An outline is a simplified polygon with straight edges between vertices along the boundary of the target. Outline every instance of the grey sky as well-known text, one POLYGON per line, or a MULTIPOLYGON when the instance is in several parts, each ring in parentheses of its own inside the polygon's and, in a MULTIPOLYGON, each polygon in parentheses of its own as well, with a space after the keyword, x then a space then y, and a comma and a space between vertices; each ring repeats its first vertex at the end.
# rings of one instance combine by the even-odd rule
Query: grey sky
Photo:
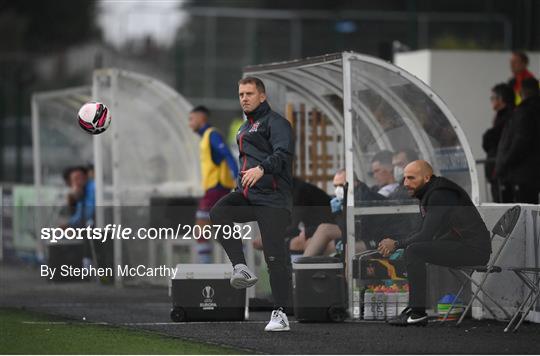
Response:
POLYGON ((117 46, 122 44, 129 39, 133 39, 142 38, 149 35, 161 44, 168 45, 172 44, 177 29, 183 22, 186 15, 177 9, 182 0, 153 0, 149 1, 143 0, 100 0, 98 7, 99 14, 98 19, 98 24, 103 30, 104 37, 106 41, 117 46))

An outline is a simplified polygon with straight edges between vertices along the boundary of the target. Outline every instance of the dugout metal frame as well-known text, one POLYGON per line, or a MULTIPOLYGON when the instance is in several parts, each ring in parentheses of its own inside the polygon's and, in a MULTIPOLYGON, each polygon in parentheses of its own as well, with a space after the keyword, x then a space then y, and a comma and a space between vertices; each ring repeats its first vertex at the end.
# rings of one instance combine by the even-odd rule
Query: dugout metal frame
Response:
MULTIPOLYGON (((94 164, 96 187, 96 227, 103 227, 106 222, 127 225, 136 220, 122 213, 126 209, 140 207, 148 210, 151 197, 201 197, 198 138, 189 127, 188 118, 192 105, 176 91, 158 80, 142 74, 112 68, 94 70, 92 85, 45 92, 34 93, 31 100, 34 180, 37 193, 37 206, 49 207, 53 212, 48 220, 39 208, 36 225, 57 223, 53 217, 64 204, 66 187, 62 179, 62 170, 68 166, 94 164), (77 113, 81 105, 91 100, 101 101, 108 106, 112 115, 112 123, 108 130, 100 135, 92 136, 81 131, 76 122, 77 113), (110 215, 104 210, 110 208, 110 215)), ((166 262, 172 263, 172 242, 163 246, 148 241, 147 246, 139 246, 136 257, 132 256, 132 261, 143 262, 150 266, 163 262, 163 249, 166 262)), ((114 240, 114 265, 121 265, 130 260, 126 254, 133 255, 132 244, 114 240)), ((121 286, 124 280, 115 273, 115 286, 121 286)), ((180 240, 176 245, 187 245, 180 240)), ((167 284, 161 280, 156 283, 167 284)))
POLYGON ((64 166, 70 164, 82 165, 90 162, 81 162, 81 155, 75 155, 74 160, 66 162, 65 157, 58 157, 58 153, 69 147, 70 151, 75 148, 81 151, 90 151, 92 143, 91 136, 77 135, 81 132, 77 125, 65 125, 66 121, 72 118, 75 120, 76 114, 81 105, 91 100, 91 86, 82 86, 51 91, 34 93, 31 99, 31 117, 32 121, 33 161, 34 184, 38 192, 42 185, 53 185, 58 186, 62 185, 61 178, 61 170, 50 170, 53 164, 64 166), (52 133, 58 133, 59 137, 48 137, 52 133))
POLYGON ((58 223, 59 212, 65 203, 65 193, 67 189, 62 179, 62 172, 67 166, 84 165, 91 163, 92 159, 92 137, 88 135, 80 135, 81 131, 78 125, 65 125, 70 121, 76 123, 76 114, 82 104, 91 100, 91 86, 80 86, 56 90, 33 93, 31 99, 32 151, 34 185, 35 193, 35 206, 33 210, 34 228, 33 232, 36 237, 35 251, 37 256, 45 255, 46 243, 39 239, 41 228, 45 226, 51 227, 58 223))
MULTIPOLYGON (((344 136, 344 156, 348 182, 353 182, 356 177, 365 182, 372 182, 369 176, 370 159, 375 150, 387 149, 393 151, 400 147, 396 143, 401 138, 418 152, 422 158, 431 162, 437 174, 450 176, 467 190, 475 204, 479 204, 479 188, 474 158, 466 137, 457 120, 445 104, 430 87, 413 75, 392 64, 373 57, 352 52, 343 52, 298 60, 244 67, 244 76, 255 76, 270 84, 268 94, 270 104, 279 112, 285 113, 284 102, 291 100, 304 102, 315 107, 326 115, 338 133, 344 136), (398 130, 388 129, 387 114, 397 121, 398 130), (445 135, 452 144, 444 143, 438 133, 445 135)), ((349 184, 347 196, 347 280, 353 281, 352 259, 355 254, 355 217, 361 215, 418 213, 417 204, 368 206, 354 204, 354 184, 349 184)), ((349 301, 350 315, 357 316, 360 310, 353 310, 353 283, 349 283, 349 301)))
MULTIPOLYGON (((118 69, 111 68, 95 70, 93 76, 92 95, 93 99, 104 103, 110 108, 112 116, 111 126, 105 133, 94 136, 93 145, 95 164, 96 200, 96 226, 104 226, 106 219, 103 207, 112 207, 112 223, 118 225, 126 220, 122 210, 128 207, 144 207, 149 205, 151 196, 173 196, 196 197, 201 195, 198 143, 198 138, 189 128, 188 117, 193 105, 173 89, 160 81, 145 75, 118 69)), ((146 240, 146 247, 139 246, 139 258, 149 258, 145 261, 150 267, 159 263, 157 255, 173 247, 167 243, 157 245, 160 241, 146 240)), ((127 248, 135 249, 133 242, 124 244, 122 240, 114 239, 114 266, 123 265, 127 260, 124 254, 127 248)), ((123 282, 121 276, 115 274, 115 286, 121 286, 123 282)), ((137 217, 131 216, 131 223, 137 224, 137 217)))

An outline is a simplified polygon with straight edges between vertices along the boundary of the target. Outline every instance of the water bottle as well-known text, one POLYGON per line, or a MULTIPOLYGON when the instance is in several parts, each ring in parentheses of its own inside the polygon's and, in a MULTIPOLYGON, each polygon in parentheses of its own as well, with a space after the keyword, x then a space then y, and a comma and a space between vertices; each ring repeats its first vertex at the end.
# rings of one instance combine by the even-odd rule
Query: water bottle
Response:
POLYGON ((375 319, 378 320, 385 320, 386 308, 385 306, 386 302, 386 297, 384 292, 380 291, 374 293, 376 302, 374 303, 376 304, 375 311, 375 319))
POLYGON ((374 309, 375 311, 375 306, 376 302, 374 292, 370 289, 366 289, 364 294, 363 305, 364 310, 363 311, 363 319, 366 320, 374 320, 375 318, 374 309))
POLYGON ((386 293, 386 319, 389 319, 393 318, 397 315, 398 301, 398 295, 399 294, 394 291, 389 291, 386 293))
POLYGON ((355 284, 353 291, 353 319, 359 319, 361 318, 360 309, 361 308, 360 289, 355 284))

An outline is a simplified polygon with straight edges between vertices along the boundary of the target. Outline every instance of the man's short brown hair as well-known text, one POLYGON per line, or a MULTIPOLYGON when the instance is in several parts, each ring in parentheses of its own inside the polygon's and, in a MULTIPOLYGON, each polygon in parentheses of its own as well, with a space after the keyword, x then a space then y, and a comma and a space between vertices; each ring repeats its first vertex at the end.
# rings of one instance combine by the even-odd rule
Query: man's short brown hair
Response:
POLYGON ((253 84, 256 86, 257 90, 261 93, 266 93, 266 91, 264 83, 259 78, 255 77, 248 77, 250 76, 243 78, 238 81, 238 85, 253 84))

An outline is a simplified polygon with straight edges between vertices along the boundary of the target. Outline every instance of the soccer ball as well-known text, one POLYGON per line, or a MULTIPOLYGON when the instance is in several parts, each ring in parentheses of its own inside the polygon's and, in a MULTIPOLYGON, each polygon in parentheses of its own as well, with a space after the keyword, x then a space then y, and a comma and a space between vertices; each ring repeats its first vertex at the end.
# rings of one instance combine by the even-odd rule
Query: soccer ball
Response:
POLYGON ((78 113, 78 121, 79 125, 82 129, 88 133, 96 135, 101 133, 105 131, 109 126, 111 121, 111 117, 110 112, 107 107, 103 104, 99 102, 88 102, 83 105, 80 109, 78 113))

